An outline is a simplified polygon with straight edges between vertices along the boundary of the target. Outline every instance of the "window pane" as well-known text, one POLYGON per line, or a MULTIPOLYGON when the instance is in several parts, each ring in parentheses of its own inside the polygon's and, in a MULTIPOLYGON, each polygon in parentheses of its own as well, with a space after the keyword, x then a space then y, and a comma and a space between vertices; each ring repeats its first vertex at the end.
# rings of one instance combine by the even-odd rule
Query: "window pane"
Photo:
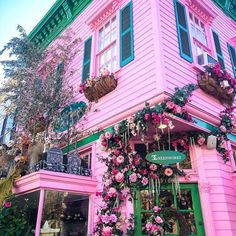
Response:
POLYGON ((159 197, 159 203, 158 205, 163 208, 164 207, 175 207, 174 204, 174 198, 173 194, 171 190, 161 190, 159 197))
POLYGON ((187 32, 183 31, 185 30, 180 29, 180 33, 181 41, 182 50, 186 55, 191 56, 189 45, 189 41, 187 32))
POLYGON ((183 190, 182 188, 181 193, 181 195, 177 197, 178 208, 181 210, 193 210, 192 197, 191 190, 186 190, 188 189, 183 190))
POLYGON ((153 194, 149 194, 151 193, 147 190, 141 190, 140 192, 141 208, 143 210, 152 210, 152 209, 156 204, 155 199, 155 195, 153 194))
POLYGON ((194 213, 192 212, 188 213, 181 213, 183 214, 185 219, 186 219, 188 226, 189 235, 196 235, 197 231, 196 230, 196 226, 195 224, 194 213))
POLYGON ((23 211, 25 214, 27 223, 28 233, 30 233, 26 235, 34 235, 35 230, 36 226, 37 216, 39 200, 40 191, 35 191, 37 192, 34 192, 19 196, 16 198, 16 202, 18 211, 24 210, 23 211))
POLYGON ((43 236, 47 234, 58 236, 69 235, 87 235, 88 217, 88 208, 89 200, 88 196, 72 194, 73 193, 50 191, 46 191, 45 196, 43 212, 42 216, 41 229, 41 235, 43 236))
POLYGON ((177 8, 178 16, 178 20, 179 24, 183 26, 185 28, 187 28, 187 26, 185 18, 185 11, 184 7, 177 2, 176 4, 177 8))

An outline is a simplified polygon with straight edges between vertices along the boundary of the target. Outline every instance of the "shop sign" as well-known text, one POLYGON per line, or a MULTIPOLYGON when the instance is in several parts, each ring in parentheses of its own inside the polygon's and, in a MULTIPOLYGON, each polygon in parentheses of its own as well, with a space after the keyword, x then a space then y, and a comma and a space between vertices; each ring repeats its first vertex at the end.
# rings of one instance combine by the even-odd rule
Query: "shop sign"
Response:
POLYGON ((157 151, 147 154, 146 158, 147 160, 148 161, 157 164, 171 164, 178 163, 182 161, 186 158, 185 154, 184 154, 180 152, 168 150, 169 151, 157 151))

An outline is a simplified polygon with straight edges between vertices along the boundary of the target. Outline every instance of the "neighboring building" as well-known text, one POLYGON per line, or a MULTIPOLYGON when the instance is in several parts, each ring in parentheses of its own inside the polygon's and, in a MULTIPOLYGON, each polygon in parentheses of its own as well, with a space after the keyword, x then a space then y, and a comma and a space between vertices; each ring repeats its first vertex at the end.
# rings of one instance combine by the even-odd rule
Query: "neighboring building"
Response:
MULTIPOLYGON (((90 112, 84 125, 84 133, 101 128, 108 128, 121 121, 143 108, 146 101, 153 105, 162 101, 173 93, 176 87, 180 88, 190 83, 197 83, 197 75, 204 70, 203 65, 217 61, 232 74, 236 75, 236 4, 234 0, 216 1, 204 0, 84 0, 58 0, 36 27, 29 36, 34 42, 47 46, 64 30, 70 26, 83 41, 82 53, 77 56, 74 63, 78 69, 78 73, 71 81, 76 86, 87 79, 88 75, 98 75, 104 67, 115 73, 118 79, 118 85, 116 89, 98 100, 93 106, 92 110, 98 112, 90 112)), ((62 235, 91 235, 95 220, 95 213, 101 200, 95 193, 102 190, 102 177, 105 168, 97 159, 97 155, 108 155, 99 149, 97 142, 100 133, 96 133, 78 140, 77 145, 80 155, 84 158, 86 167, 92 170, 92 176, 82 176, 42 170, 23 177, 17 181, 15 191, 19 194, 27 194, 27 198, 32 200, 32 225, 37 220, 35 235, 42 235, 49 232, 62 235), (48 224, 52 230, 48 231, 48 224)), ((216 149, 207 149, 206 145, 201 147, 193 145, 190 152, 190 161, 185 170, 191 179, 179 178, 182 191, 182 198, 178 200, 176 195, 171 193, 171 185, 167 185, 163 193, 170 193, 156 201, 166 202, 171 201, 174 206, 184 213, 189 225, 189 235, 206 236, 231 236, 236 235, 236 170, 236 163, 232 156, 231 160, 225 164, 222 160, 216 149), (188 205, 186 209, 176 205, 178 201, 188 205)), ((173 119, 173 123, 178 126, 178 132, 185 130, 199 130, 210 131, 219 125, 220 120, 219 113, 225 108, 217 99, 198 89, 193 94, 191 103, 186 107, 195 120, 194 128, 185 121, 173 119)), ((134 212, 136 223, 135 235, 141 236, 145 219, 151 210, 147 206, 148 193, 143 190, 139 192, 133 204, 128 202, 124 209, 125 214, 134 212)), ((236 135, 229 134, 230 141, 226 144, 229 150, 236 150, 236 135)), ((138 151, 143 150, 143 142, 136 137, 131 143, 132 147, 138 151)), ((167 235, 178 235, 178 226, 172 222, 172 231, 167 235)), ((83 94, 78 94, 78 100, 88 102, 83 94)), ((150 134, 149 139, 151 143, 153 134, 150 134)))

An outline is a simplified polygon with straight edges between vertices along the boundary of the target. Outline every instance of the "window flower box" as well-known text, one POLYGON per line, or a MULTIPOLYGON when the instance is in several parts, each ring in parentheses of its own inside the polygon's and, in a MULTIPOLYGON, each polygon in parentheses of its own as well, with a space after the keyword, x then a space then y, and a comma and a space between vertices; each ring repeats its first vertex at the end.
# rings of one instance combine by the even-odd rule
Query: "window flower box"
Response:
POLYGON ((114 75, 115 74, 104 74, 98 77, 93 77, 85 81, 84 83, 80 84, 80 93, 84 93, 85 97, 91 102, 95 101, 96 103, 98 100, 98 99, 104 96, 115 89, 117 86, 117 81, 114 75))
POLYGON ((225 103, 231 105, 232 105, 233 102, 235 97, 236 91, 236 81, 227 71, 223 70, 220 69, 220 64, 215 64, 217 65, 209 65, 204 68, 206 68, 205 72, 202 73, 198 75, 198 84, 201 89, 205 92, 217 98, 220 102, 224 104, 225 103))

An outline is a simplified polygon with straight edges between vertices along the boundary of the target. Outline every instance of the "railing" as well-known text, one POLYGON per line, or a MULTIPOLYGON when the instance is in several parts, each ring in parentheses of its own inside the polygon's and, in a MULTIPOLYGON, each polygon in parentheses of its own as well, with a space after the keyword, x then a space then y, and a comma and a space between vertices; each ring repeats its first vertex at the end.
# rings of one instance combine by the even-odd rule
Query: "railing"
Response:
POLYGON ((36 164, 31 167, 30 168, 30 173, 35 172, 41 170, 46 170, 63 173, 73 174, 83 176, 91 176, 92 174, 91 169, 83 167, 78 165, 64 164, 63 163, 61 164, 48 162, 45 160, 41 160, 36 164))

